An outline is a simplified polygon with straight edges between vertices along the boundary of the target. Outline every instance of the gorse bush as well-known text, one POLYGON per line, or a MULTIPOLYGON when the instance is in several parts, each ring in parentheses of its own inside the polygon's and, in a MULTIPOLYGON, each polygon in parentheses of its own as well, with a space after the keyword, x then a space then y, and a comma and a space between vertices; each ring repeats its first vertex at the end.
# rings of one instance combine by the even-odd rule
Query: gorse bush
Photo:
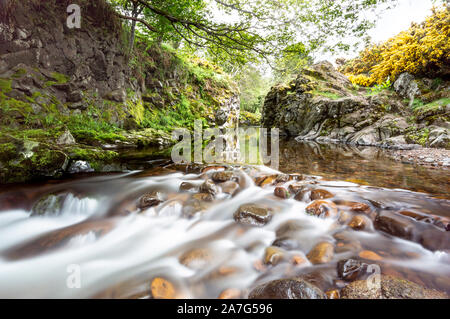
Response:
POLYGON ((445 4, 443 8, 433 9, 433 14, 429 17, 421 24, 412 24, 411 28, 390 39, 384 43, 367 48, 361 53, 359 57, 346 63, 340 71, 347 75, 353 84, 364 86, 371 86, 375 84, 381 84, 389 78, 394 82, 401 73, 406 72, 420 76, 438 76, 443 74, 448 74, 450 59, 450 6, 445 4))

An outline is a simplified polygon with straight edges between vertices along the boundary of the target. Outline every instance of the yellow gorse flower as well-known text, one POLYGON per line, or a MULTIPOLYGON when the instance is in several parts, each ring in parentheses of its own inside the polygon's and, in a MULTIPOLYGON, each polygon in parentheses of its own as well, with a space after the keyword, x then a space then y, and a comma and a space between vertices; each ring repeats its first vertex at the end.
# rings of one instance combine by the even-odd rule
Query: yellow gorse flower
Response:
POLYGON ((367 48, 360 53, 359 57, 348 62, 341 70, 344 74, 346 74, 352 83, 362 86, 370 86, 383 83, 388 77, 394 80, 403 72, 409 72, 417 75, 426 74, 428 68, 438 69, 442 68, 448 63, 450 56, 450 5, 446 5, 439 9, 433 8, 433 14, 429 17, 421 24, 414 24, 406 31, 401 32, 396 36, 383 43, 367 48))

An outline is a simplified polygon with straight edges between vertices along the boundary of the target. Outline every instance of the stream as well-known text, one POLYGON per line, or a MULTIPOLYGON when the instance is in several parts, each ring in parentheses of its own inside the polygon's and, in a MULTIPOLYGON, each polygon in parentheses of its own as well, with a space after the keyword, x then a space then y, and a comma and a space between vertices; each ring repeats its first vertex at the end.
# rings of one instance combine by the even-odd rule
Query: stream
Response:
POLYGON ((0 187, 0 298, 212 298, 231 296, 246 298, 255 286, 273 279, 307 276, 323 291, 338 290, 348 284, 336 270, 339 261, 354 257, 380 265, 381 273, 404 278, 428 288, 450 294, 450 247, 441 238, 448 238, 450 211, 450 171, 423 168, 391 161, 377 148, 356 148, 333 145, 301 144, 290 140, 280 143, 280 166, 278 171, 259 165, 190 165, 172 165, 145 154, 139 159, 148 165, 141 171, 137 163, 129 172, 72 176, 66 179, 0 187), (272 218, 259 225, 248 225, 248 220, 236 218, 236 213, 245 203, 269 210, 272 218), (313 262, 311 251, 322 242, 330 243, 335 251, 326 261, 313 262), (382 229, 383 225, 375 221, 377 214, 402 218, 397 227, 382 229), (325 202, 325 215, 306 214, 317 199, 325 202), (361 227, 349 226, 356 215, 364 222, 361 227), (289 192, 288 196, 275 196, 277 188, 289 192), (205 186, 206 179, 215 181, 205 186), (328 212, 340 212, 335 216, 328 212))

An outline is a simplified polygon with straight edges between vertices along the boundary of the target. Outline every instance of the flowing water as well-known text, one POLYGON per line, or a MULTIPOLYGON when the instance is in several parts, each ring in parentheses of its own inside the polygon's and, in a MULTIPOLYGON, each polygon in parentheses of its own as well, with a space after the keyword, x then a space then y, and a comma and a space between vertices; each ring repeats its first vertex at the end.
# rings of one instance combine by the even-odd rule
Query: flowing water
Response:
MULTIPOLYGON (((166 287, 164 292, 178 298, 217 298, 224 289, 238 289, 244 298, 251 288, 270 279, 307 275, 325 291, 342 287, 345 283, 336 274, 336 262, 354 256, 361 250, 375 252, 382 272, 406 278, 421 285, 450 293, 450 257, 448 251, 426 249, 420 243, 391 236, 377 231, 370 222, 365 231, 355 231, 333 218, 320 218, 304 213, 309 200, 282 199, 274 196, 275 185, 256 186, 255 176, 279 174, 263 166, 232 166, 240 188, 234 195, 220 193, 210 202, 200 202, 202 212, 194 215, 185 213, 197 203, 192 201, 192 193, 178 191, 182 182, 200 185, 217 170, 212 169, 202 173, 202 167, 185 168, 172 166, 163 168, 164 161, 153 161, 148 169, 119 174, 81 176, 65 180, 4 187, 0 188, 0 298, 30 297, 59 298, 150 298, 155 278, 163 278, 173 285, 173 293, 166 287), (273 219, 263 227, 250 227, 239 224, 232 218, 235 211, 245 203, 264 205, 273 209, 273 219), (274 265, 263 265, 265 251, 279 236, 280 229, 286 222, 301 225, 290 239, 297 243, 296 247, 283 250, 282 260, 274 265), (305 256, 316 244, 324 241, 332 242, 336 249, 334 256, 327 264, 312 265, 305 256), (156 190, 164 194, 164 201, 159 205, 142 210, 136 207, 140 196, 156 190), (51 204, 42 216, 30 216, 33 205, 52 193, 51 204), (345 243, 357 243, 358 247, 337 251, 345 243)), ((280 171, 284 173, 300 173, 305 175, 303 183, 309 187, 330 191, 340 211, 354 214, 346 203, 352 202, 365 203, 373 212, 406 210, 423 213, 446 222, 450 216, 449 171, 425 169, 390 161, 377 149, 356 149, 285 142, 280 145, 280 171)), ((296 181, 287 181, 286 187, 296 181)))

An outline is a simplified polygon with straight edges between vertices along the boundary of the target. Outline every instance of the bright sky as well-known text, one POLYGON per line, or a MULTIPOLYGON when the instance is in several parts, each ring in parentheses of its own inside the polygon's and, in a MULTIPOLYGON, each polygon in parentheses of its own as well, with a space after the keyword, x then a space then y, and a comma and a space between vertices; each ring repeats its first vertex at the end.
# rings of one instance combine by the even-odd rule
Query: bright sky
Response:
MULTIPOLYGON (((381 42, 387 40, 393 36, 409 28, 412 22, 423 22, 427 16, 431 15, 431 9, 433 6, 432 0, 398 0, 398 6, 383 13, 380 17, 375 28, 369 31, 369 35, 371 36, 373 42, 381 42)), ((328 60, 333 63, 336 58, 333 54, 321 55, 317 60, 328 60)), ((352 52, 347 55, 345 53, 340 55, 340 57, 350 58, 355 56, 356 54, 352 52)))

